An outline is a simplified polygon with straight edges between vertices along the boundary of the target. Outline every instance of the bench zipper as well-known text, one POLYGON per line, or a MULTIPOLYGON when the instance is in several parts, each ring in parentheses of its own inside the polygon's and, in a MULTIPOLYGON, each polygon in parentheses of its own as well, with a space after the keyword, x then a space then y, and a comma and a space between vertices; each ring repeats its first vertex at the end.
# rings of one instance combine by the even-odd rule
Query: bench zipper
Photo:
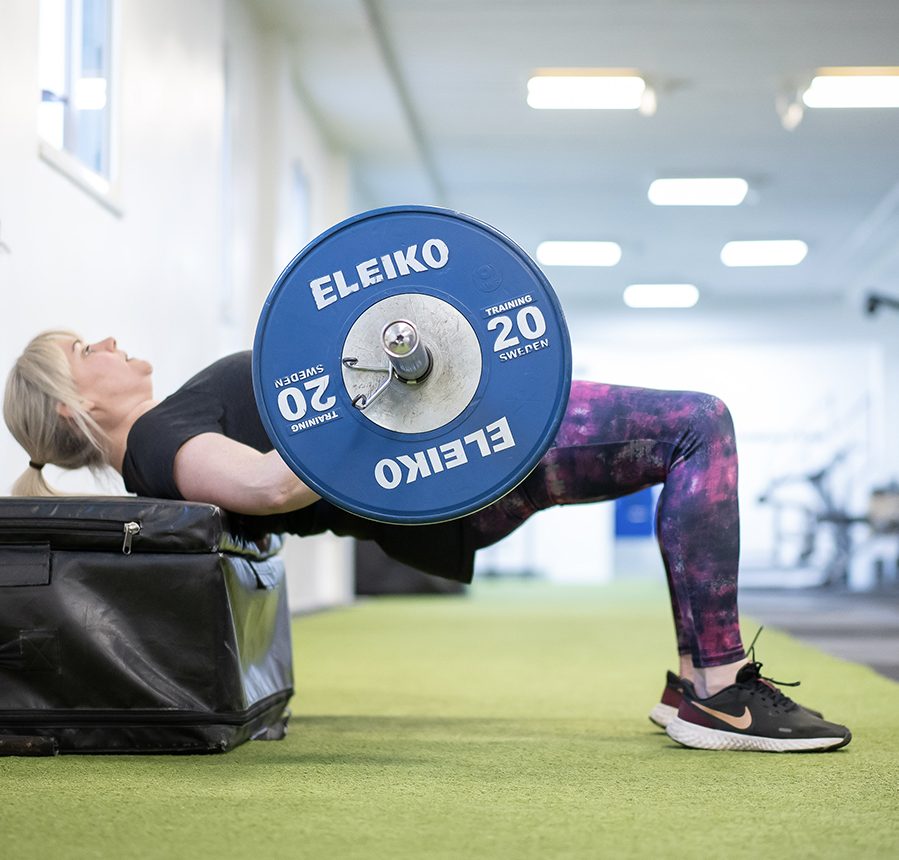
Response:
POLYGON ((0 522, 0 534, 12 533, 17 536, 47 539, 48 534, 58 533, 93 535, 102 536, 120 534, 123 538, 121 549, 122 554, 131 555, 134 538, 141 533, 141 524, 135 521, 121 522, 111 522, 103 520, 78 520, 70 522, 61 519, 46 517, 48 518, 7 519, 0 522))
POLYGON ((123 523, 124 538, 121 552, 125 555, 130 555, 132 551, 132 542, 135 536, 139 534, 141 530, 140 524, 134 521, 123 523))

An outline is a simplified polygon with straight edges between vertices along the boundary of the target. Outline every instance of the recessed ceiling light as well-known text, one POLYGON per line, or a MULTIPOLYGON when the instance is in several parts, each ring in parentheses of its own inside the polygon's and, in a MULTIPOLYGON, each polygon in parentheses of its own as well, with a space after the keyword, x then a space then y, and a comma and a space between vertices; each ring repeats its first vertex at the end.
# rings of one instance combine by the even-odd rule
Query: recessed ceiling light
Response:
POLYGON ((802 101, 808 108, 899 108, 899 67, 826 67, 818 69, 809 87, 802 96, 802 101))
POLYGON ((647 88, 644 79, 633 69, 539 69, 528 82, 527 104, 531 107, 537 109, 642 109, 647 88))
POLYGON ((724 265, 731 267, 770 266, 791 266, 799 264, 806 256, 808 249, 806 243, 800 240, 765 240, 761 241, 734 241, 726 243, 721 252, 721 260, 724 265))
POLYGON ((686 308, 693 307, 699 300, 699 290, 694 284, 631 284, 624 289, 623 297, 625 304, 633 308, 686 308))
POLYGON ((654 205, 711 206, 736 206, 743 202, 748 191, 748 182, 741 178, 668 178, 653 180, 648 191, 648 198, 654 205))
POLYGON ((539 244, 536 253, 538 261, 543 265, 560 266, 609 267, 617 265, 622 255, 621 246, 614 242, 604 241, 547 241, 539 244))

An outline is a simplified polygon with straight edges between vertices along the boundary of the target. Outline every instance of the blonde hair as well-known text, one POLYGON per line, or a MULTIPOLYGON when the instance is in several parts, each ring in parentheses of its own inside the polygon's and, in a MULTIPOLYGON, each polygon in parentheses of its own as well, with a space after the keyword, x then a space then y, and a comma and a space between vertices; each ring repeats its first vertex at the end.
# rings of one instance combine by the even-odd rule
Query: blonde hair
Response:
POLYGON ((49 463, 68 469, 86 467, 96 472, 108 466, 105 434, 83 406, 65 354, 58 341, 67 338, 82 339, 70 331, 56 330, 42 333, 32 339, 14 365, 7 379, 3 408, 4 420, 13 436, 29 455, 29 468, 14 482, 12 496, 37 496, 60 495, 47 482, 42 473, 42 465, 49 463), (65 406, 67 415, 61 414, 59 406, 65 406))

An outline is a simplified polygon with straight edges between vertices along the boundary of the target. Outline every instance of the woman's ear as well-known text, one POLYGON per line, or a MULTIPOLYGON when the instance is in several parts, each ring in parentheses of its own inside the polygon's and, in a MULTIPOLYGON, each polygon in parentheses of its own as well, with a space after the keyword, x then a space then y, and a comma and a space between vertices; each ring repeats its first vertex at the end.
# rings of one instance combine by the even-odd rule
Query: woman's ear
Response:
MULTIPOLYGON (((68 419, 75 418, 73 409, 66 404, 62 403, 56 403, 56 409, 59 415, 68 419)), ((95 404, 90 401, 82 401, 82 406, 85 411, 90 412, 95 409, 95 404)))

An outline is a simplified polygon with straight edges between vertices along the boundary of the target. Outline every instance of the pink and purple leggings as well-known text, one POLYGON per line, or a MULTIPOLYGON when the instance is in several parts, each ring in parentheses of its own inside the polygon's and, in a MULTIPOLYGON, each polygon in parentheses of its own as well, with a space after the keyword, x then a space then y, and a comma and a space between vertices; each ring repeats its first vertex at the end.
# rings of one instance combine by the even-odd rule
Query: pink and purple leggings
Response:
POLYGON ((737 457, 732 420, 723 401, 706 394, 625 387, 575 381, 561 427, 550 449, 524 482, 500 500, 469 518, 478 548, 492 544, 512 532, 535 512, 555 505, 576 504, 617 498, 656 484, 664 484, 657 508, 657 534, 669 585, 679 653, 692 655, 694 666, 706 667, 730 663, 744 656, 738 623, 737 590, 739 527, 737 492, 737 457))

